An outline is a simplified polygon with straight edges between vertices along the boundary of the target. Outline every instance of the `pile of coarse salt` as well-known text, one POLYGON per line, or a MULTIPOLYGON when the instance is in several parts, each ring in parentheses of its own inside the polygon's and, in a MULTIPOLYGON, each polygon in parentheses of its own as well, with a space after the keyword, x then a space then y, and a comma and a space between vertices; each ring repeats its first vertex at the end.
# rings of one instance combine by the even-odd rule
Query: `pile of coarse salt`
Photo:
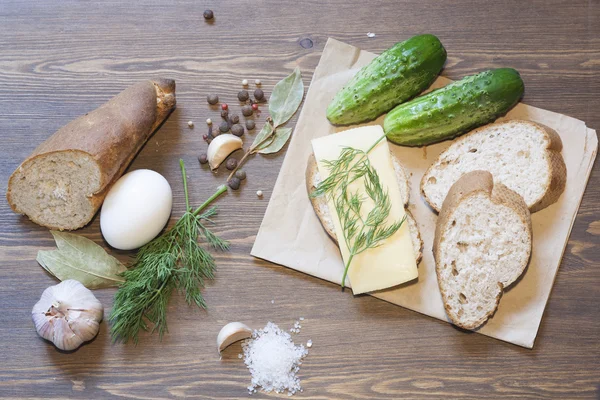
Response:
POLYGON ((300 380, 297 376, 303 358, 308 354, 308 350, 302 345, 295 345, 289 333, 282 330, 274 323, 268 322, 264 328, 254 331, 251 338, 244 341, 242 345, 245 363, 251 374, 251 384, 248 388, 250 394, 256 393, 259 387, 266 392, 274 391, 278 393, 282 393, 287 390, 290 396, 301 390, 300 380))

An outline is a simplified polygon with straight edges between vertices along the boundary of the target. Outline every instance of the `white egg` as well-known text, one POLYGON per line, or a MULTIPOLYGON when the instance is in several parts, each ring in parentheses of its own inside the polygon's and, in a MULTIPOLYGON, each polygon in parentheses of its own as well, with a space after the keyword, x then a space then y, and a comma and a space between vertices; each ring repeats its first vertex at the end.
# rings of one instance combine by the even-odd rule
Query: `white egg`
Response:
POLYGON ((100 225, 103 236, 110 246, 123 250, 130 250, 138 248, 149 242, 158 235, 168 221, 171 213, 172 203, 172 191, 170 185, 164 177, 155 171, 145 169, 141 169, 127 173, 118 180, 109 191, 102 206, 100 218, 100 225))

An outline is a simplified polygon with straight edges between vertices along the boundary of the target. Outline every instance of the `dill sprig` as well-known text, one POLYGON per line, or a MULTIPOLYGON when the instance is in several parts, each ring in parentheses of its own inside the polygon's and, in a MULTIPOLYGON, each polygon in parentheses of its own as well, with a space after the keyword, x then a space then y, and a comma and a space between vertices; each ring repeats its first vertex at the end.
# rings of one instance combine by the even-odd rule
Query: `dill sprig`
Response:
POLYGON ((213 279, 216 266, 213 256, 204 248, 198 244, 198 236, 202 237, 210 247, 220 250, 226 250, 230 247, 227 242, 217 236, 206 227, 205 222, 212 223, 211 217, 217 214, 216 206, 203 211, 212 201, 227 190, 226 186, 220 186, 216 192, 199 207, 194 210, 190 208, 184 160, 180 160, 186 203, 186 211, 173 227, 141 248, 138 252, 131 267, 121 275, 125 278, 116 294, 110 318, 112 340, 126 343, 130 340, 137 344, 139 331, 144 330, 158 333, 160 338, 167 332, 166 310, 169 299, 173 291, 183 292, 188 305, 195 304, 203 309, 207 307, 200 290, 207 279, 213 279))
POLYGON ((366 151, 345 146, 336 160, 322 160, 325 167, 329 169, 329 176, 319 184, 311 194, 312 197, 326 196, 327 200, 332 200, 341 224, 343 232, 343 239, 349 251, 349 255, 345 265, 342 281, 342 290, 345 285, 345 280, 353 259, 357 255, 365 251, 379 246, 402 226, 406 217, 399 221, 390 224, 386 224, 391 210, 391 202, 387 191, 383 187, 376 171, 369 161, 368 154, 378 143, 385 139, 385 134, 370 147, 366 151), (359 178, 364 180, 366 197, 357 191, 353 193, 348 187, 359 178), (369 197, 373 203, 373 207, 365 216, 361 205, 369 197))

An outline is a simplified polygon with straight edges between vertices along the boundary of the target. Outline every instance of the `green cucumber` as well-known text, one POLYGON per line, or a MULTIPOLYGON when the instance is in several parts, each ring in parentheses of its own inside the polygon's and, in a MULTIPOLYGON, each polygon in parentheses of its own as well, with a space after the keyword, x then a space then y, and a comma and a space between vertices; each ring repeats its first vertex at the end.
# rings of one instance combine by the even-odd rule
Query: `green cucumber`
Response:
POLYGON ((430 86, 441 70, 446 60, 446 50, 436 36, 429 34, 422 34, 398 43, 384 52, 359 71, 344 88, 339 91, 327 108, 327 118, 333 125, 348 125, 373 120, 399 104, 417 95, 430 86))
POLYGON ((469 76, 396 107, 385 116, 383 127, 388 139, 397 144, 405 146, 422 146, 453 138, 472 129, 490 122, 504 114, 516 104, 522 96, 524 91, 524 84, 518 72, 511 68, 500 68, 469 76))

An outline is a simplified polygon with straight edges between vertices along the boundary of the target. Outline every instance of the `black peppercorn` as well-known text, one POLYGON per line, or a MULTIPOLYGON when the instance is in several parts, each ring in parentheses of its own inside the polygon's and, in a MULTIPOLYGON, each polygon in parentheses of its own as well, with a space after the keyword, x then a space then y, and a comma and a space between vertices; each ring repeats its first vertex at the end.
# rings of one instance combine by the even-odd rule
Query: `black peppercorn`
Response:
POLYGON ((260 101, 264 100, 264 93, 262 89, 257 88, 254 92, 254 96, 257 101, 260 101))
POLYGON ((241 182, 238 177, 232 177, 228 182, 229 187, 233 190, 238 190, 240 186, 241 182))
POLYGON ((239 122, 239 116, 237 115, 232 115, 230 119, 230 121, 234 124, 240 123, 239 122))
POLYGON ((244 134, 244 130, 243 126, 239 124, 236 124, 231 127, 231 133, 235 135, 236 136, 240 137, 244 134))
POLYGON ((253 120, 247 120, 246 122, 246 126, 247 130, 251 130, 255 129, 255 121, 253 120))
POLYGON ((219 101, 219 99, 217 95, 212 94, 207 96, 207 102, 212 105, 214 105, 218 103, 219 101))
POLYGON ((248 100, 249 98, 249 94, 247 90, 243 90, 238 93, 238 99, 240 102, 244 102, 248 100))
POLYGON ((224 133, 228 132, 230 128, 228 123, 227 121, 223 121, 220 125, 219 128, 220 132, 224 133))
POLYGON ((242 107, 242 114, 247 117, 252 115, 253 113, 252 107, 248 105, 246 105, 242 107))
POLYGON ((214 14, 212 10, 205 10, 203 14, 204 18, 207 20, 212 20, 214 18, 214 14))
POLYGON ((243 170, 240 170, 236 171, 234 176, 238 178, 241 181, 246 179, 246 172, 243 170))
POLYGON ((205 152, 198 157, 200 164, 206 164, 208 161, 207 155, 205 152))
POLYGON ((229 170, 234 170, 237 166, 238 162, 237 159, 233 158, 229 158, 226 163, 226 168, 229 170))
POLYGON ((221 113, 221 117, 224 119, 228 119, 228 116, 229 114, 227 110, 222 110, 221 113))

